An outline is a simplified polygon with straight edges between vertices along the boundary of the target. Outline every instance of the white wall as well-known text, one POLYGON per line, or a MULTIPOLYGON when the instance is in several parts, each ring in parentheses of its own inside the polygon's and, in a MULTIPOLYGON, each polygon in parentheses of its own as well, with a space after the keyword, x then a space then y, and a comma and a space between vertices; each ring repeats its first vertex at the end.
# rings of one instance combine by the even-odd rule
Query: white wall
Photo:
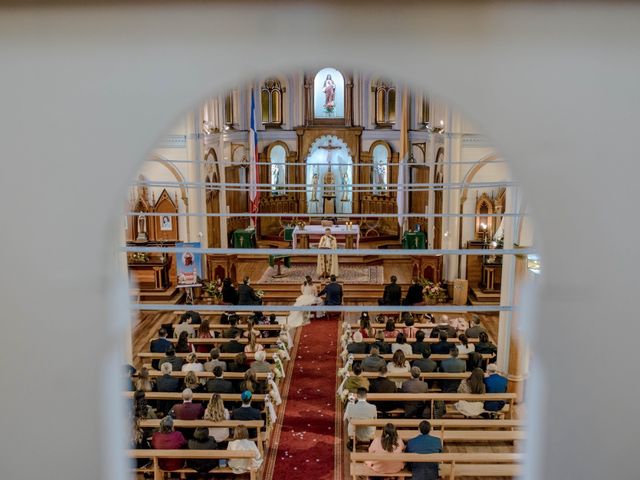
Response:
POLYGON ((4 206, 1 263, 7 273, 0 281, 0 295, 5 321, 0 359, 6 393, 0 397, 0 426, 4 440, 0 455, 0 477, 15 480, 54 476, 71 480, 123 478, 125 465, 114 438, 124 449, 126 436, 115 428, 120 422, 117 357, 127 312, 112 307, 126 303, 126 289, 112 270, 127 184, 165 128, 217 86, 222 89, 256 72, 301 65, 335 63, 383 71, 429 87, 482 121, 481 127, 513 163, 513 177, 521 181, 533 206, 545 267, 539 311, 532 328, 538 350, 532 372, 539 389, 528 409, 534 415, 528 445, 536 479, 637 479, 637 396, 635 359, 640 329, 637 317, 637 240, 640 236, 635 195, 640 166, 636 160, 640 29, 636 28, 640 9, 632 4, 458 4, 454 6, 408 3, 399 16, 397 3, 364 8, 360 4, 290 5, 273 14, 272 5, 222 6, 156 4, 152 7, 106 6, 75 10, 3 11, 0 17, 0 105, 0 141, 4 149, 0 175, 0 204, 4 206), (593 355, 594 332, 602 332, 603 321, 617 335, 614 348, 585 366, 583 351, 593 355), (600 196, 605 151, 609 177, 617 182, 604 203, 600 196), (379 32, 389 32, 389 19, 393 17, 393 32, 380 41, 379 32), (594 223, 601 230, 611 235, 594 236, 594 223), (274 61, 273 51, 287 51, 274 61))

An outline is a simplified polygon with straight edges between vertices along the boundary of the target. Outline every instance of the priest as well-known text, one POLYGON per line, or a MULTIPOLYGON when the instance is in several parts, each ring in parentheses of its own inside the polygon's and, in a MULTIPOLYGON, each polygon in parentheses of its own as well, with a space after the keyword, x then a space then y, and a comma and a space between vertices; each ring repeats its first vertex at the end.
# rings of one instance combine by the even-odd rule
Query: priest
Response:
MULTIPOLYGON (((328 253, 326 254, 322 253, 318 255, 317 266, 317 275, 322 278, 326 278, 332 275, 338 276, 338 255, 334 253, 328 253)), ((336 250, 338 246, 336 238, 331 233, 331 229, 326 227, 325 233, 321 238, 318 247, 319 249, 336 250)))

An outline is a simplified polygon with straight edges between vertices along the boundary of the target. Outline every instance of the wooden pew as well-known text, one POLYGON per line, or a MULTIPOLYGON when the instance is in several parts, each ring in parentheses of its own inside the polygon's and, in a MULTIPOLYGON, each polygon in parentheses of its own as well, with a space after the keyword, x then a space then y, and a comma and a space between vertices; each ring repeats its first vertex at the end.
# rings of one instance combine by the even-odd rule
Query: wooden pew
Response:
MULTIPOLYGON (((214 344, 218 344, 229 343, 234 339, 228 338, 219 338, 189 338, 188 342, 194 345, 205 344, 205 345, 214 344)), ((261 337, 256 339, 256 343, 266 345, 275 344, 279 341, 279 337, 271 337, 263 338, 261 337)), ((245 338, 242 338, 237 341, 242 344, 249 344, 249 339, 245 338)), ((174 344, 178 342, 178 338, 167 338, 167 340, 174 344)))
MULTIPOLYGON (((160 359, 165 358, 165 353, 159 353, 141 352, 137 354, 138 357, 146 359, 160 359)), ((219 359, 225 361, 231 361, 235 359, 237 353, 220 353, 219 359)), ((196 353, 197 360, 209 361, 209 353, 196 353)), ((267 361, 273 361, 272 357, 272 353, 278 352, 278 349, 264 349, 267 353, 267 361)), ((248 360, 254 360, 255 358, 254 353, 245 353, 248 360)), ((176 353, 176 357, 186 358, 190 353, 176 353)), ((283 362, 286 360, 282 358, 283 362)))
POLYGON ((505 401, 509 406, 507 413, 512 419, 514 402, 518 396, 514 393, 500 393, 478 394, 454 393, 430 393, 371 393, 367 394, 367 401, 372 402, 382 402, 386 401, 399 402, 430 402, 430 418, 433 418, 434 410, 434 405, 436 401, 451 402, 456 402, 462 400, 473 402, 482 402, 496 400, 500 400, 505 401))
MULTIPOLYGON (((244 373, 240 372, 224 372, 222 377, 226 380, 240 380, 244 379, 244 373)), ((194 372, 198 379, 207 378, 216 378, 212 372, 194 372)), ((161 371, 155 370, 149 370, 149 377, 154 378, 160 377, 163 375, 161 371)), ((177 371, 171 373, 171 377, 185 378, 188 372, 177 371)), ((268 374, 260 372, 255 374, 257 380, 266 380, 268 374)))
MULTIPOLYGON (((450 355, 446 354, 432 354, 429 358, 435 361, 439 361, 447 359, 451 357, 450 355)), ((411 354, 405 356, 406 360, 413 360, 423 358, 421 354, 411 354)), ((353 354, 354 359, 355 361, 362 360, 368 356, 368 354, 353 354)), ((391 361, 393 357, 393 354, 382 354, 381 357, 386 360, 391 361)), ((496 356, 489 354, 482 354, 482 359, 489 360, 496 356)), ((468 359, 468 354, 460 354, 457 358, 464 360, 468 359)))
MULTIPOLYGON (((428 337, 423 340, 424 343, 433 344, 440 342, 439 338, 430 338, 428 337)), ((460 343, 460 340, 456 337, 451 337, 446 340, 450 343, 460 343)), ((373 338, 364 338, 363 341, 365 343, 375 343, 377 339, 373 338)), ((406 343, 415 343, 416 341, 415 337, 406 337, 406 343)), ((395 338, 385 338, 384 341, 386 343, 395 343, 395 338)), ((477 343, 480 341, 477 339, 469 339, 469 343, 477 343)))
MULTIPOLYGON (((182 459, 186 460, 203 459, 253 459, 256 454, 252 451, 243 451, 239 450, 235 451, 219 450, 169 450, 141 449, 139 450, 128 450, 128 457, 135 459, 143 459, 150 458, 153 462, 152 468, 148 469, 136 469, 137 472, 152 472, 154 480, 163 480, 164 476, 163 472, 159 466, 158 459, 182 459)), ((210 474, 218 474, 233 475, 232 468, 217 468, 211 471, 210 474)), ((184 468, 178 470, 174 470, 173 473, 195 473, 195 470, 184 468)), ((251 469, 249 473, 251 480, 257 480, 257 471, 251 469)))
MULTIPOLYGON (((522 474, 522 468, 523 454, 517 453, 452 453, 430 454, 409 454, 405 453, 397 454, 393 453, 376 454, 365 452, 355 452, 350 454, 350 473, 354 480, 362 476, 366 478, 380 475, 369 468, 364 462, 369 461, 388 461, 440 463, 440 476, 446 476, 451 480, 464 476, 486 477, 507 476, 517 476, 522 474)), ((407 467, 400 472, 387 476, 408 478, 413 475, 407 467)))
MULTIPOLYGON (((182 402, 182 392, 145 392, 145 398, 148 400, 159 400, 174 401, 177 403, 182 402)), ((211 398, 213 394, 211 393, 193 393, 193 401, 200 402, 208 402, 211 398)), ((241 402, 240 394, 234 394, 219 394, 224 402, 241 402)), ((266 395, 264 394, 255 394, 251 397, 253 402, 264 402, 266 395)), ((122 394, 127 398, 132 399, 135 392, 127 391, 122 394)))

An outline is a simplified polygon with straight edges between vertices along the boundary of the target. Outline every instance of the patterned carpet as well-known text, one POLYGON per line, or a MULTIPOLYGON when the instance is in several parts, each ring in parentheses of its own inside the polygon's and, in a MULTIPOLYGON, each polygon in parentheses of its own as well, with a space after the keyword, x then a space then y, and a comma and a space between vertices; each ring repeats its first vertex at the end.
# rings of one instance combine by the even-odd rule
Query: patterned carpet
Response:
MULTIPOLYGON (((339 266, 339 272, 338 281, 341 283, 371 283, 382 284, 384 279, 384 272, 382 266, 365 266, 357 264, 341 264, 339 266)), ((281 267, 284 277, 278 278, 272 278, 276 272, 275 268, 269 267, 257 283, 264 284, 279 284, 302 283, 306 275, 310 275, 314 280, 317 279, 316 270, 316 266, 309 264, 303 264, 299 265, 294 265, 290 268, 281 267)))

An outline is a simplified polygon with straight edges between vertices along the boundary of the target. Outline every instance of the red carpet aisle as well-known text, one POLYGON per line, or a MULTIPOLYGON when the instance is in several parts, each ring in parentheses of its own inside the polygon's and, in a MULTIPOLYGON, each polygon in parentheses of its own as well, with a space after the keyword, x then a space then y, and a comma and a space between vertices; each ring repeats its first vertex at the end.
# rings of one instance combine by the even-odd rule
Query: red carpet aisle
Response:
POLYGON ((341 478, 342 468, 335 469, 334 450, 337 446, 335 408, 338 321, 318 320, 303 328, 294 365, 294 372, 289 389, 282 429, 279 438, 274 438, 273 448, 277 448, 277 454, 272 474, 270 468, 266 469, 264 478, 268 480, 310 480, 332 480, 341 478))

